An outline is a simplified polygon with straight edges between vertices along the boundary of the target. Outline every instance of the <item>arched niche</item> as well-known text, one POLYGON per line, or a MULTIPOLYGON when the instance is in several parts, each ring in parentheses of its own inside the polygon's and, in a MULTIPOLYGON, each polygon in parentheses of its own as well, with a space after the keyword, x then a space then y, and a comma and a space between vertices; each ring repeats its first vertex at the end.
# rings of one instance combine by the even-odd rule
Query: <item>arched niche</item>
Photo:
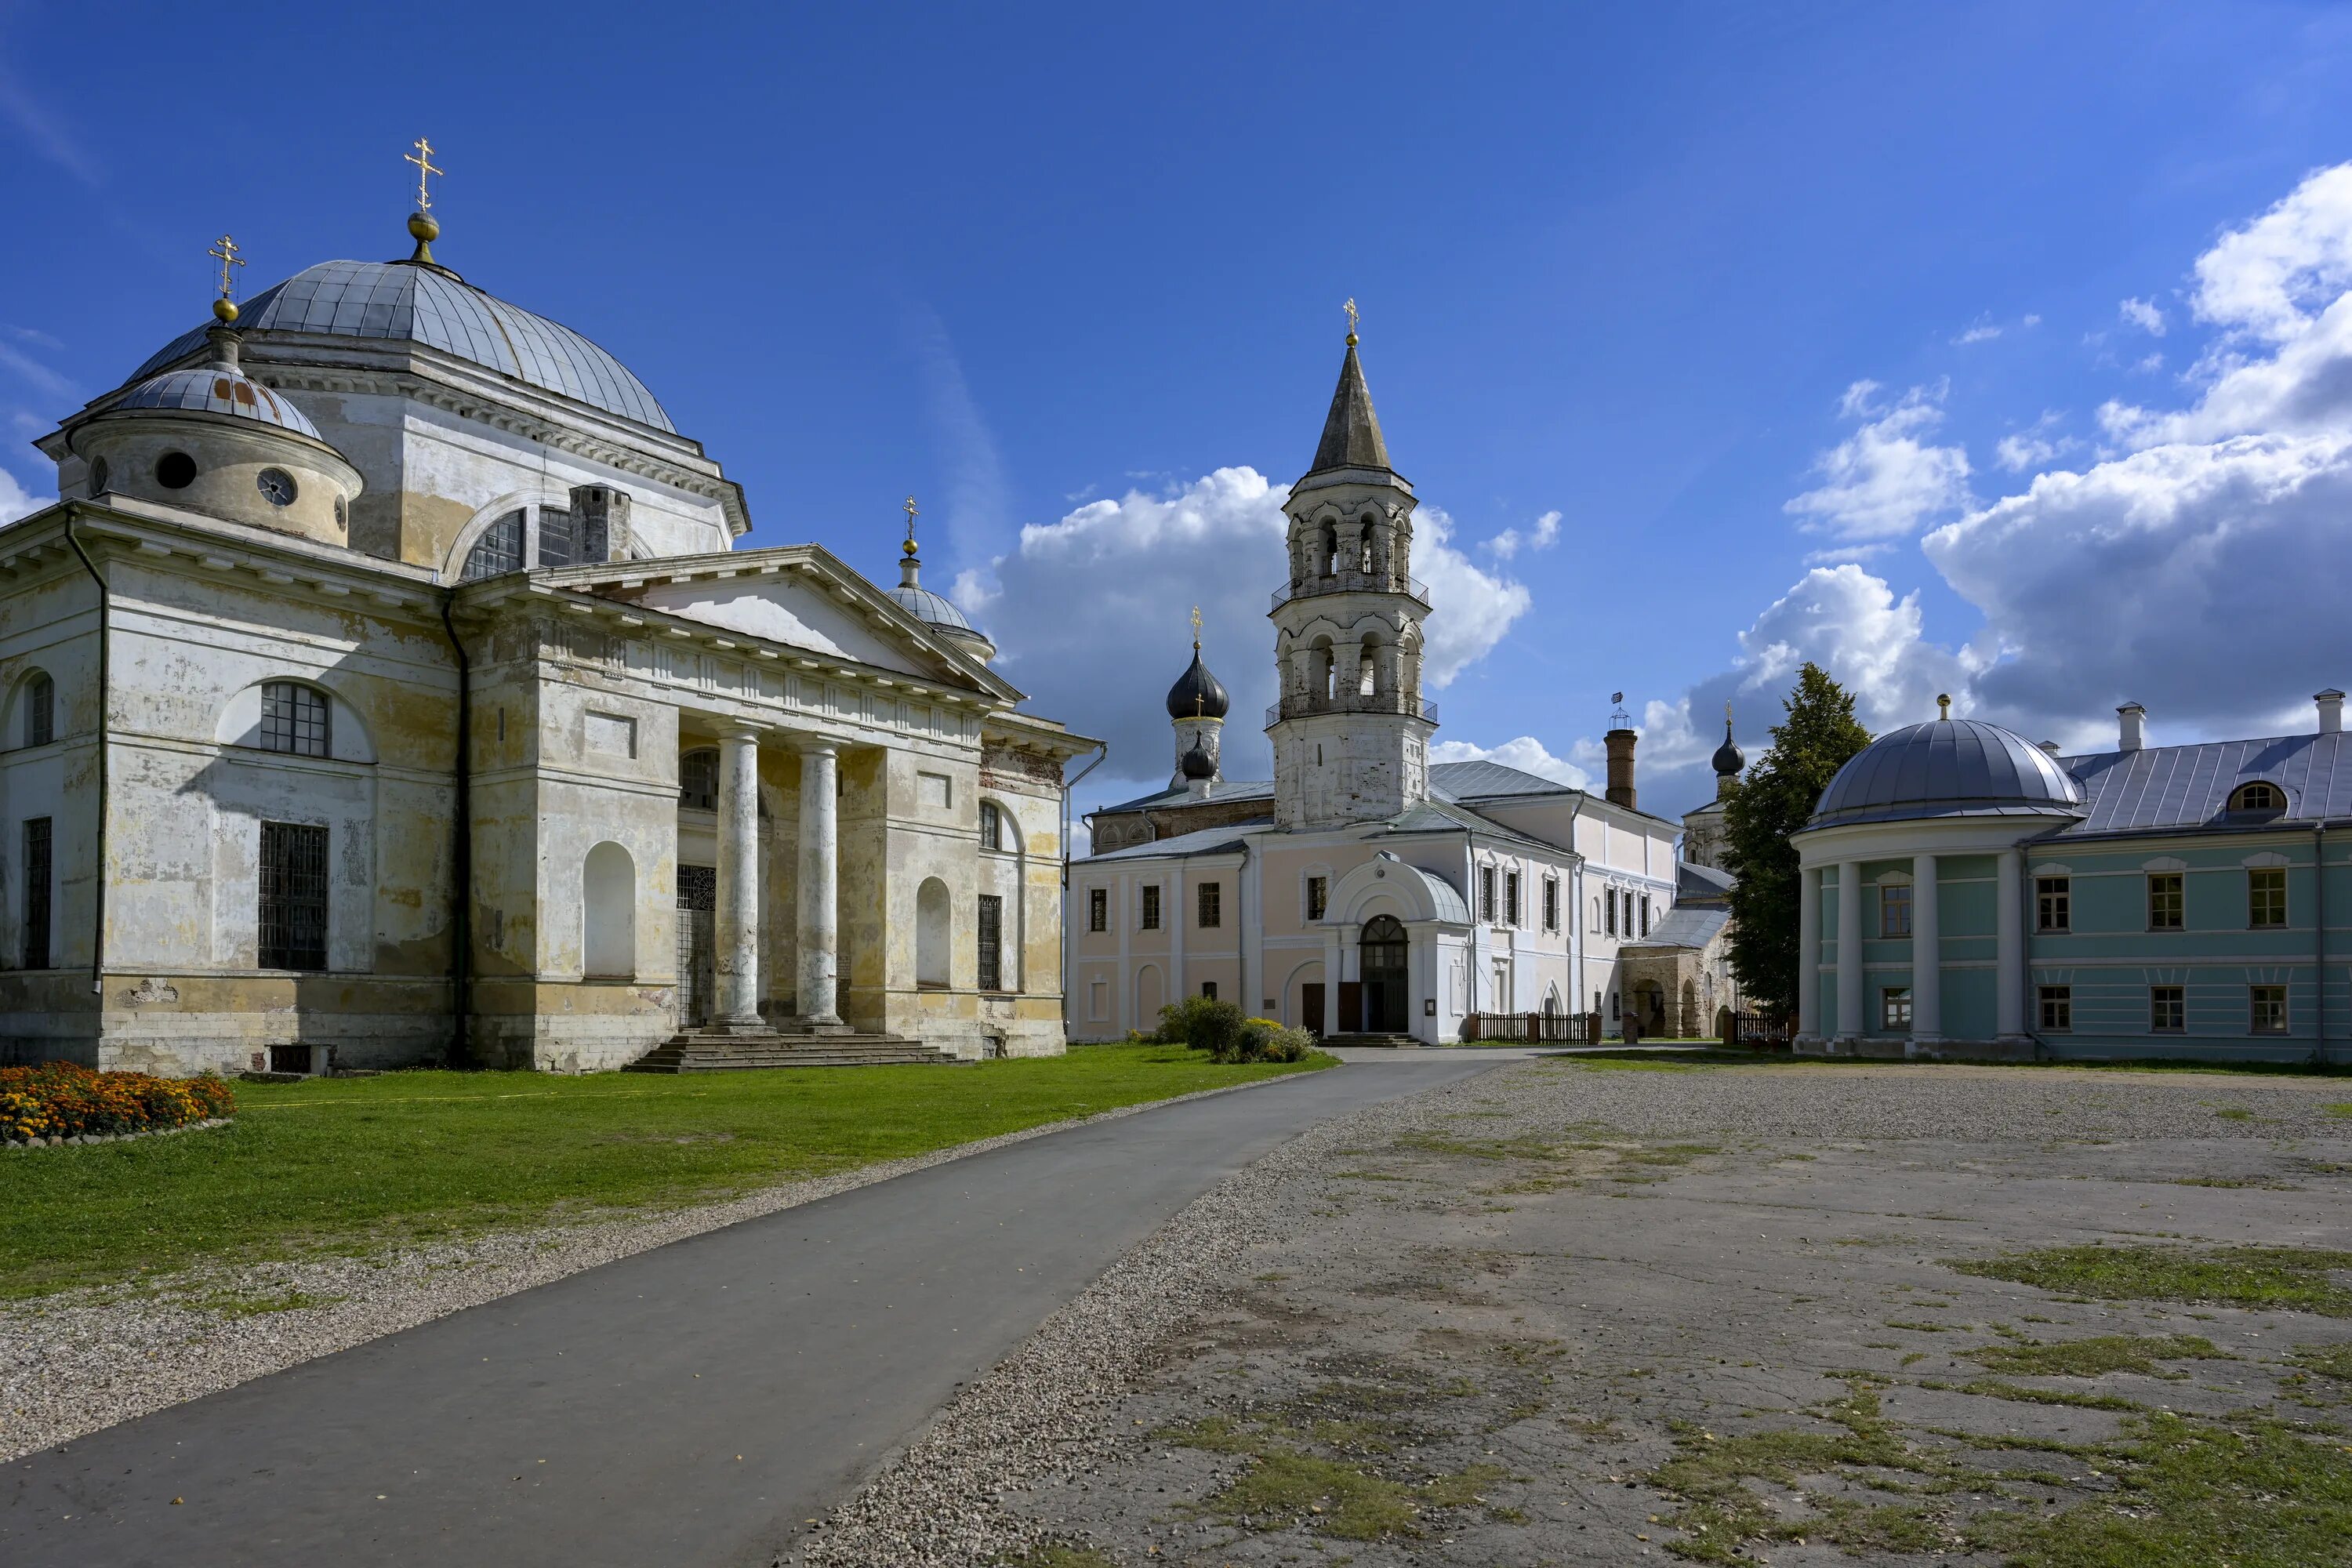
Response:
POLYGON ((916 949, 916 978, 919 988, 946 989, 950 985, 951 918, 950 893, 945 882, 935 876, 921 882, 917 893, 916 949))
POLYGON ((605 840, 592 847, 584 859, 582 878, 583 969, 587 978, 630 979, 635 973, 635 914, 636 902, 634 861, 627 849, 616 843, 605 840))

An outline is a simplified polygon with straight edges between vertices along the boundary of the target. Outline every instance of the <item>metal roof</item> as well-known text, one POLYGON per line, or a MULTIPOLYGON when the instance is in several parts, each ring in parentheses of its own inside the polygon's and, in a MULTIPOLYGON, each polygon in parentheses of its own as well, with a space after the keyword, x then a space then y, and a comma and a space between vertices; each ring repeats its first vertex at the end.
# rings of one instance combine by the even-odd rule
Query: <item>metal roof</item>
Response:
POLYGON ((1647 937, 1627 942, 1626 947, 1669 947, 1702 949, 1721 931, 1730 920, 1729 910, 1719 908, 1677 906, 1653 925, 1647 937))
POLYGON ((1732 874, 1719 868, 1683 861, 1678 863, 1678 881, 1677 897, 1683 899, 1727 899, 1738 880, 1732 874))
POLYGON ((973 629, 967 618, 950 600, 930 589, 902 584, 883 590, 888 596, 921 623, 970 633, 973 629))
POLYGON ((1234 852, 1244 848, 1244 833, 1266 830, 1274 826, 1271 817, 1235 824, 1223 825, 1087 857, 1087 862, 1093 862, 1234 852))
MULTIPOLYGON (((673 435, 677 428, 644 384, 604 350, 573 331, 487 293, 436 268, 412 263, 336 260, 317 264, 256 296, 239 308, 238 328, 248 336, 281 332, 414 342, 428 345, 535 386, 673 435)), ((203 349, 208 323, 178 337, 141 366, 135 380, 203 349)))
POLYGON ((1969 815, 2074 816, 2082 811, 2083 789, 2055 760, 2028 740, 1998 726, 1974 720, 1939 720, 1892 731, 1873 742, 1842 766, 1821 796, 1808 827, 1819 828, 1847 824, 1969 815))
POLYGON ((1425 868, 1396 861, 1403 869, 1418 876, 1430 891, 1434 910, 1434 918, 1450 923, 1467 924, 1471 919, 1468 905, 1462 893, 1442 876, 1425 868))
POLYGON ((319 431, 299 409, 269 389, 223 365, 192 367, 152 376, 140 383, 115 406, 115 410, 148 409, 199 411, 253 420, 319 439, 319 431))
POLYGON ((1577 793, 1572 786, 1490 761, 1470 761, 1431 764, 1429 772, 1433 792, 1444 798, 1461 800, 1509 795, 1577 793))
POLYGON ((2059 759, 2085 792, 2085 816, 2060 837, 2207 826, 2237 828, 2270 820, 2308 823, 2352 816, 2352 738, 2340 732, 2223 742, 2081 755, 2059 759), (2275 816, 2229 812, 2228 800, 2240 784, 2259 780, 2275 784, 2286 795, 2287 808, 2275 816))
POLYGON ((1389 468, 1391 465, 1351 335, 1328 414, 1309 472, 1314 473, 1339 468, 1389 468))

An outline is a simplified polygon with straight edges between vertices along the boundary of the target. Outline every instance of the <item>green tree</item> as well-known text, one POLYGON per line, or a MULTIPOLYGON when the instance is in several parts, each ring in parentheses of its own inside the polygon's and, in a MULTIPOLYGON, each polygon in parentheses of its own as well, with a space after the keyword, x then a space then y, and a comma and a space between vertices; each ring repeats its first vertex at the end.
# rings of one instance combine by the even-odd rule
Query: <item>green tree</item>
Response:
POLYGON ((1731 964, 1748 1005, 1776 1021, 1797 1014, 1801 885, 1798 854, 1790 837, 1805 826, 1815 803, 1839 768, 1870 743, 1872 736, 1854 718, 1853 698, 1823 670, 1809 661, 1800 668, 1796 688, 1785 700, 1786 719, 1771 731, 1773 745, 1751 768, 1726 804, 1725 865, 1738 879, 1729 900, 1733 921, 1729 940, 1731 964))

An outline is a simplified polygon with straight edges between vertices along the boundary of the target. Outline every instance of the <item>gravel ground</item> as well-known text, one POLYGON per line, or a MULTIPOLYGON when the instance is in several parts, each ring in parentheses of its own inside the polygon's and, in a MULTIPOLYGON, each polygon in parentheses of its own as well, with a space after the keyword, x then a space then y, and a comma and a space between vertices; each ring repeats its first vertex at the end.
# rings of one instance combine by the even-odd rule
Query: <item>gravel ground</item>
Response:
MULTIPOLYGON (((680 1239, 1023 1140, 1151 1108, 1137 1105, 819 1178, 766 1188, 724 1203, 651 1213, 622 1212, 595 1221, 491 1232, 466 1240, 373 1254, 196 1270, 129 1286, 77 1290, 12 1304, 0 1321, 0 1460, 10 1459, 489 1300, 680 1239)), ((71 1148, 19 1151, 15 1158, 72 1159, 71 1148)))
POLYGON ((2160 1408, 2213 1417, 2254 1407, 2293 1423, 2340 1406, 2347 1386, 2285 1364, 2293 1345, 2352 1352, 2352 1320, 2299 1312, 2071 1298, 1952 1269, 1949 1259, 2079 1242, 2338 1246, 2352 1162, 2351 1083, 2233 1076, 1897 1066, 1629 1070, 1541 1060, 1349 1115, 1313 1130, 1191 1205, 963 1395, 779 1563, 853 1565, 1239 1563, 1620 1563, 1663 1556, 1795 1564, 2001 1562, 1991 1534, 2107 1507, 2126 1424, 2160 1408), (1772 1442, 1792 1431, 1872 1445, 1940 1479, 1891 1492, 1887 1470, 1839 1462, 1766 1479, 1735 1473, 1723 1513, 1668 1489, 1724 1443, 1772 1442), (2004 1393, 1985 1389, 2000 1350, 2090 1335, 2198 1336, 2216 1352, 2083 1379, 2006 1373, 2004 1393))

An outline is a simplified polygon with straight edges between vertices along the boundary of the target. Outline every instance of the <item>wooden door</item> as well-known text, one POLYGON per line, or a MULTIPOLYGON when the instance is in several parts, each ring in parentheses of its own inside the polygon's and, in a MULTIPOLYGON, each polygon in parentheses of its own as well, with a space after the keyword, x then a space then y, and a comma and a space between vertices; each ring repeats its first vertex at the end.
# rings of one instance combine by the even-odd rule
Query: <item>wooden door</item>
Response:
POLYGON ((1301 1025, 1308 1033, 1320 1037, 1325 1031, 1325 988, 1323 983, 1302 983, 1301 991, 1301 1025))
POLYGON ((1339 1016, 1338 1032, 1344 1035, 1361 1033, 1363 1028, 1363 991, 1360 982, 1342 982, 1339 985, 1339 1016))

